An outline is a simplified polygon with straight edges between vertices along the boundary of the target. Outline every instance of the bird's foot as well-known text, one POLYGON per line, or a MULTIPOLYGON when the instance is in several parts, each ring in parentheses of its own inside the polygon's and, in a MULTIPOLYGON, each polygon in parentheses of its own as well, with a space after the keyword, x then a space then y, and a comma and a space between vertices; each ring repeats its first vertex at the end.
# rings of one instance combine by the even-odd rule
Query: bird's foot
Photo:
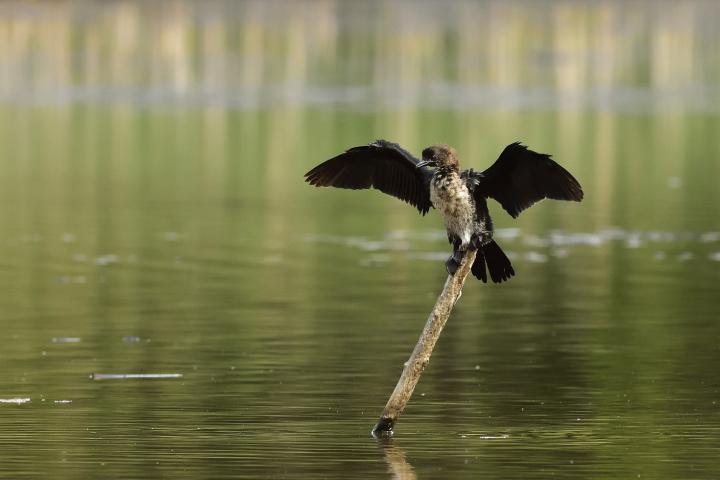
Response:
POLYGON ((449 275, 454 275, 459 267, 459 263, 456 262, 454 256, 450 256, 446 262, 446 268, 449 275))
POLYGON ((455 250, 452 256, 450 256, 446 262, 446 267, 449 275, 454 275, 463 259, 466 251, 464 250, 455 250))
POLYGON ((482 246, 487 244, 492 241, 492 231, 483 231, 472 235, 469 243, 468 248, 472 250, 479 250, 482 246))
POLYGON ((483 243, 482 238, 478 235, 473 235, 471 238, 469 245, 469 248, 473 250, 477 250, 483 243))

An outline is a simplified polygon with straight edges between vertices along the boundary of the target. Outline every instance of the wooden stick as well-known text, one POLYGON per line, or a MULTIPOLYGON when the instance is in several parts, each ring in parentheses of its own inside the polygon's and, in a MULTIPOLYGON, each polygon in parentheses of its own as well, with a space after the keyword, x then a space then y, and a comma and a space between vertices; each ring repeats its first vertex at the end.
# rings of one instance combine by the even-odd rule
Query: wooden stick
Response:
POLYGON ((448 277, 442 290, 429 316, 423 331, 409 359, 406 363, 400 378, 384 409, 383 413, 371 432, 374 437, 392 437, 394 424, 404 409, 409 400, 422 373, 429 362, 434 347, 444 327, 455 304, 460 297, 463 285, 470 271, 476 255, 476 250, 468 250, 454 275, 448 277))

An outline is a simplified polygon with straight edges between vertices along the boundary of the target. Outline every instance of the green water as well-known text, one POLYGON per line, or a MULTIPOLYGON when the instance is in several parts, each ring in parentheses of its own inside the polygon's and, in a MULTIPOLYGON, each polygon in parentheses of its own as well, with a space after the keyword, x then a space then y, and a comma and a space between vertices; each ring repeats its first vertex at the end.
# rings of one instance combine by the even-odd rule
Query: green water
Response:
POLYGON ((720 445, 720 119, 715 20, 720 14, 713 3, 680 3, 673 12, 652 14, 652 2, 623 10, 623 3, 491 4, 455 3, 451 9, 405 3, 351 7, 343 2, 271 3, 164 4, 162 9, 131 2, 40 4, 6 4, 0 27, 6 46, 0 101, 0 478, 718 478, 720 445), (397 141, 416 153, 434 141, 455 145, 465 166, 484 169, 505 145, 520 138, 536 150, 550 152, 581 181, 587 198, 580 204, 541 202, 514 220, 492 204, 498 242, 511 255, 518 276, 502 286, 469 281, 391 442, 379 443, 369 436, 443 284, 448 246, 436 211, 423 218, 399 201, 382 194, 310 188, 301 174, 343 149, 382 137, 397 141), (398 38, 368 20, 370 14, 407 19, 398 38), (92 374, 180 374, 179 378, 92 380, 92 374), (470 20, 487 17, 499 41, 489 46, 470 20), (584 48, 613 66, 607 74, 588 56, 575 55, 584 48), (569 18, 580 19, 571 31, 555 27, 569 18), (440 54, 443 67, 435 72, 431 60, 440 54), (670 68, 662 61, 666 54, 677 60, 670 68))

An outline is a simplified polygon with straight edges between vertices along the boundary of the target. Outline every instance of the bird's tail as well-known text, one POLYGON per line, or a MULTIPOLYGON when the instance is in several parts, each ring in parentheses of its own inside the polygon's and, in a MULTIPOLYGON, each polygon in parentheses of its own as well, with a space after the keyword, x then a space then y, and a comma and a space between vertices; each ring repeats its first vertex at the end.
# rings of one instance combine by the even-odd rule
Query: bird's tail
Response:
POLYGON ((474 276, 485 283, 487 283, 487 271, 489 271, 491 280, 496 283, 500 283, 507 280, 515 274, 514 270, 509 259, 495 241, 491 240, 490 242, 480 246, 478 249, 476 257, 472 267, 472 272, 474 276))

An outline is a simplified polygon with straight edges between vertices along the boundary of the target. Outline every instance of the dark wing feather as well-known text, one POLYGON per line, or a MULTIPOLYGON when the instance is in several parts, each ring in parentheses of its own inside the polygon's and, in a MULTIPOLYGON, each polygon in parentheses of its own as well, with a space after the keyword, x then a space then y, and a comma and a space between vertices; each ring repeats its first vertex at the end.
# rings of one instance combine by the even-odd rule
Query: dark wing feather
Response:
POLYGON ((305 174, 306 182, 316 186, 330 186, 351 189, 367 189, 373 187, 383 192, 396 197, 414 206, 424 215, 431 206, 429 194, 429 181, 433 172, 427 167, 416 168, 419 160, 398 145, 384 140, 378 140, 368 145, 354 147, 341 154, 326 161, 315 167, 305 174))
POLYGON ((535 203, 545 198, 564 200, 581 201, 583 197, 583 191, 577 180, 566 170, 551 159, 550 155, 538 153, 530 150, 518 141, 507 146, 493 165, 483 172, 475 175, 481 177, 475 192, 484 196, 495 198, 512 217, 517 217, 521 212, 535 203))

